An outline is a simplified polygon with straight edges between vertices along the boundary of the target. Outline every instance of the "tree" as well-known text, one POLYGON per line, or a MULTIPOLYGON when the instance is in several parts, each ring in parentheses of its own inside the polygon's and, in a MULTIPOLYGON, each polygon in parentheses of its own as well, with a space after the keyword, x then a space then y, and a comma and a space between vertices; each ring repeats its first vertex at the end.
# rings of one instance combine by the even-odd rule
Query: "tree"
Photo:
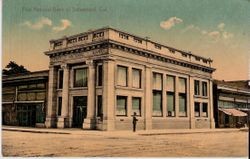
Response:
POLYGON ((2 70, 2 74, 5 75, 10 75, 21 74, 30 73, 30 71, 25 68, 24 67, 24 66, 16 64, 14 61, 10 61, 9 64, 5 67, 6 68, 2 70))

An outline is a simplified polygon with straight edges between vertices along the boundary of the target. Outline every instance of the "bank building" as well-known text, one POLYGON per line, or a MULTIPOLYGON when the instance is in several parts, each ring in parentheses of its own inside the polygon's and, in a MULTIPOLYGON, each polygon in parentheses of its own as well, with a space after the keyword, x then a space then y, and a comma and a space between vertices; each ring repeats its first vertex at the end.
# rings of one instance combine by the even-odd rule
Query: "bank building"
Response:
MULTIPOLYGON (((46 91, 43 106, 44 113, 39 113, 45 117, 40 120, 48 128, 55 127, 59 128, 78 127, 85 129, 112 130, 132 130, 132 118, 135 111, 138 120, 137 129, 141 130, 158 129, 173 129, 214 128, 213 103, 213 91, 212 74, 215 69, 211 67, 212 61, 210 58, 206 58, 152 41, 148 38, 144 38, 109 27, 105 27, 97 30, 90 30, 86 32, 53 40, 50 40, 50 49, 44 53, 49 57, 49 71, 42 72, 45 80, 47 75, 46 91), (199 116, 195 115, 195 104, 199 103, 199 116)), ((17 98, 13 100, 20 103, 17 98)))

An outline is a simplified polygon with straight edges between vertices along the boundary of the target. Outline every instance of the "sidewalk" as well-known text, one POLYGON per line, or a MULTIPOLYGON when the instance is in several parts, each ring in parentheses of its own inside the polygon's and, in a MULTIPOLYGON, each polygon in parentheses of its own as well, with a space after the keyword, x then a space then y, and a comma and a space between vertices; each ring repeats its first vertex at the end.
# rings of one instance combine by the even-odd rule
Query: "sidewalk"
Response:
POLYGON ((38 128, 28 127, 8 126, 2 126, 2 130, 7 131, 15 131, 24 132, 41 133, 60 134, 79 134, 86 135, 90 134, 95 135, 108 135, 117 136, 140 135, 144 136, 159 135, 179 134, 185 134, 204 133, 208 133, 231 132, 244 131, 248 131, 248 128, 243 128, 239 129, 235 128, 206 129, 172 129, 152 130, 139 130, 135 132, 130 131, 126 130, 122 131, 116 130, 118 131, 109 131, 89 130, 85 130, 78 128, 68 128, 64 129, 50 128, 38 128))

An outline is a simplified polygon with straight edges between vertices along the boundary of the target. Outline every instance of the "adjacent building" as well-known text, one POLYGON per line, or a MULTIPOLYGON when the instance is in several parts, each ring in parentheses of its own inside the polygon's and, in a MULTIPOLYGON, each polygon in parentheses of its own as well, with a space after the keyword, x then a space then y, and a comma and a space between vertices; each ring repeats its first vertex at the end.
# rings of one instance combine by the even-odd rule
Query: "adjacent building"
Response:
POLYGON ((46 109, 47 107, 47 91, 48 75, 48 71, 40 71, 32 73, 15 75, 16 76, 3 76, 2 79, 2 124, 6 125, 29 126, 44 127, 46 109))
POLYGON ((249 126, 250 116, 249 118, 250 110, 250 82, 246 80, 244 81, 221 81, 215 80, 214 83, 214 110, 216 125, 216 127, 221 128, 230 128, 241 127, 245 125, 249 126))
POLYGON ((132 114, 136 113, 138 121, 138 129, 163 129, 180 128, 184 129, 195 128, 214 128, 213 103, 213 91, 212 74, 215 69, 211 67, 212 59, 201 57, 188 52, 177 49, 128 33, 112 28, 107 27, 49 41, 50 43, 50 49, 44 53, 50 58, 47 104, 45 126, 50 127, 64 128, 71 127, 80 127, 86 129, 113 130, 125 130, 132 129, 132 114))

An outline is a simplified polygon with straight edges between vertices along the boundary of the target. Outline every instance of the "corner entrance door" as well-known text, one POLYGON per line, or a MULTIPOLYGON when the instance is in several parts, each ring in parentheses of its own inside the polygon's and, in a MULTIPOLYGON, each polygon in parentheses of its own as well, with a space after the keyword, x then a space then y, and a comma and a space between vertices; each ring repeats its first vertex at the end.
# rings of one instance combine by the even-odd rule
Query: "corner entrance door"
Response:
POLYGON ((81 128, 83 124, 84 120, 85 117, 86 119, 87 111, 87 96, 77 96, 73 97, 73 122, 72 126, 75 127, 81 128))

